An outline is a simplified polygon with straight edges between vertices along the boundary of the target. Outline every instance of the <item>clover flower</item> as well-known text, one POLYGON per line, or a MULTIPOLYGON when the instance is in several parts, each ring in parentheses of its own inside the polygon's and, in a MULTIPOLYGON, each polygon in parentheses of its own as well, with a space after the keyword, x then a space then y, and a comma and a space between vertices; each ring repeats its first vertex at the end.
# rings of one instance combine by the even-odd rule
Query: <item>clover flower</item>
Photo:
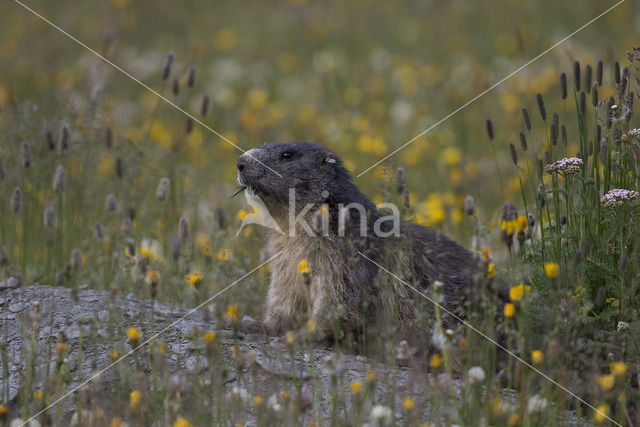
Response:
POLYGON ((569 158, 564 158, 552 163, 545 166, 545 171, 548 173, 557 172, 561 173, 565 175, 572 175, 578 173, 583 164, 584 163, 582 159, 574 157, 569 158))
POLYGON ((372 408, 370 415, 370 420, 372 425, 377 426, 387 425, 391 423, 392 419, 392 413, 390 408, 381 405, 377 405, 372 408))
POLYGON ((486 376, 485 372, 483 368, 479 366, 475 366, 471 368, 470 368, 468 372, 468 376, 470 384, 480 383, 484 381, 486 377, 486 376))
POLYGON ((607 192, 600 200, 601 204, 606 207, 615 207, 619 206, 628 201, 632 201, 639 197, 640 197, 640 193, 638 191, 622 189, 612 189, 607 192))

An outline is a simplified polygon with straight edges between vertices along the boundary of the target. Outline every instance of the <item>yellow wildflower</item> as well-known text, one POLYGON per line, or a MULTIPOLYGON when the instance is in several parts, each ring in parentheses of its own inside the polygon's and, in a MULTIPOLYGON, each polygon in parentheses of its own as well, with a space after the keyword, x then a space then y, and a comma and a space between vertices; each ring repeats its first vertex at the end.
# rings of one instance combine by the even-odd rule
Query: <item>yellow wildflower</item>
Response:
POLYGON ((128 338, 130 342, 134 343, 140 340, 142 336, 140 329, 133 327, 129 327, 126 332, 128 338))
POLYGON ((371 369, 372 370, 367 371, 366 376, 367 382, 372 383, 376 380, 376 375, 375 371, 371 369))
POLYGON ((159 342, 157 345, 157 350, 160 355, 164 355, 166 352, 166 343, 164 342, 159 342))
POLYGON ((173 427, 193 427, 193 425, 186 419, 182 417, 178 417, 176 421, 174 422, 173 427))
POLYGON ((211 331, 207 331, 204 335, 204 339, 205 343, 211 343, 215 340, 216 334, 215 332, 211 331))
POLYGON ((415 405, 415 401, 414 399, 410 397, 406 397, 402 402, 402 405, 405 411, 411 411, 414 409, 415 405))
POLYGON ((606 403, 602 403, 597 406, 596 411, 594 414, 594 420, 598 423, 602 423, 606 421, 610 411, 609 405, 606 403))
POLYGON ((289 399, 290 395, 290 394, 289 390, 283 390, 281 393, 281 397, 286 400, 289 399))
POLYGON ((482 248, 481 251, 482 256, 483 260, 483 261, 488 262, 490 258, 489 248, 482 248))
POLYGON ((68 350, 68 344, 64 342, 58 342, 56 345, 57 353, 59 354, 66 353, 68 350))
POLYGON ((229 319, 234 323, 238 322, 239 310, 238 306, 234 304, 235 305, 229 305, 226 310, 225 317, 229 319))
POLYGON ((487 267, 487 277, 490 278, 494 278, 496 274, 495 271, 495 264, 493 263, 489 263, 487 267))
POLYGON ((358 394, 362 392, 362 383, 359 381, 354 381, 350 383, 349 387, 352 393, 354 394, 358 394))
POLYGON ((515 426, 519 424, 520 418, 518 414, 515 413, 510 416, 508 424, 510 425, 508 426, 515 426))
POLYGON ((229 249, 220 249, 217 253, 217 259, 222 262, 227 261, 231 258, 230 257, 231 253, 229 249))
POLYGON ((100 419, 104 418, 104 410, 101 408, 99 407, 94 410, 94 415, 96 419, 100 419))
POLYGON ((151 270, 147 272, 146 278, 148 283, 151 284, 156 284, 158 281, 160 276, 157 270, 151 270))
POLYGON ((523 231, 527 229, 528 225, 528 220, 526 216, 523 215, 519 215, 516 220, 517 226, 520 231, 523 231))
POLYGON ((506 412, 507 406, 504 401, 504 400, 501 396, 495 395, 491 400, 491 406, 493 414, 498 415, 502 415, 506 412))
POLYGON ((254 403, 255 406, 259 406, 262 405, 263 401, 264 401, 262 396, 260 395, 255 395, 253 399, 254 403))
POLYGON ((249 213, 245 210, 241 209, 242 210, 239 210, 237 214, 237 218, 240 220, 243 220, 248 214, 249 213))
POLYGON ((614 387, 615 383, 615 376, 612 374, 606 374, 608 375, 603 375, 598 378, 598 383, 600 387, 603 391, 609 391, 614 387))
POLYGON ((137 390, 133 390, 130 394, 129 399, 129 404, 130 408, 134 409, 134 408, 138 407, 139 404, 142 397, 142 395, 141 391, 137 390))
POLYGON ((201 283, 203 279, 203 275, 201 271, 200 270, 196 270, 196 271, 190 273, 185 276, 185 280, 187 285, 193 288, 195 288, 201 283))
POLYGON ((43 398, 43 392, 39 390, 34 392, 33 391, 33 395, 34 399, 38 400, 42 400, 43 398))
POLYGON ((442 358, 441 357, 438 353, 435 353, 431 358, 429 362, 429 366, 434 369, 436 369, 440 366, 442 362, 442 358))
POLYGON ((110 427, 121 427, 123 423, 123 421, 122 419, 118 417, 113 417, 115 418, 112 418, 110 423, 110 427))
POLYGON ((518 223, 517 220, 502 220, 500 223, 500 228, 503 232, 504 230, 508 236, 512 236, 518 227, 518 223))
POLYGON ((504 307, 504 313, 505 317, 510 318, 514 316, 515 314, 515 308, 514 304, 510 303, 506 303, 504 307))
POLYGON ((520 301, 523 298, 525 294, 529 292, 531 288, 529 285, 519 284, 510 288, 509 295, 511 301, 516 302, 520 301))
POLYGON ((531 358, 534 364, 541 365, 544 361, 544 353, 540 350, 533 350, 531 354, 531 358))
POLYGON ((8 412, 8 407, 3 404, 1 404, 0 407, 0 417, 6 416, 8 412))
POLYGON ((237 42, 237 36, 234 30, 226 28, 220 30, 215 34, 213 42, 217 50, 224 51, 228 51, 232 49, 236 46, 237 42))
POLYGON ((450 167, 459 165, 461 161, 461 154, 458 149, 449 147, 444 150, 441 155, 441 159, 444 164, 450 167))
POLYGON ((293 345, 294 341, 294 335, 291 331, 287 331, 285 335, 285 340, 287 345, 293 345))
POLYGON ((306 326, 309 333, 313 333, 315 330, 316 326, 316 322, 310 319, 306 321, 306 326))
POLYGON ((298 265, 298 269, 301 274, 307 274, 311 271, 309 269, 307 260, 304 260, 304 259, 300 261, 298 265))
POLYGON ((548 278, 553 280, 553 279, 557 278, 559 271, 559 264, 554 262, 544 263, 544 270, 545 274, 548 278))
POLYGON ((627 370, 627 365, 623 362, 613 362, 609 365, 611 373, 616 376, 621 376, 625 374, 627 370))
POLYGON ((119 358, 119 354, 118 351, 114 350, 111 350, 110 354, 109 352, 109 357, 113 360, 115 361, 116 360, 119 358))
POLYGON ((209 237, 204 233, 199 233, 196 235, 195 242, 196 246, 198 249, 204 256, 209 257, 213 256, 213 249, 209 237))

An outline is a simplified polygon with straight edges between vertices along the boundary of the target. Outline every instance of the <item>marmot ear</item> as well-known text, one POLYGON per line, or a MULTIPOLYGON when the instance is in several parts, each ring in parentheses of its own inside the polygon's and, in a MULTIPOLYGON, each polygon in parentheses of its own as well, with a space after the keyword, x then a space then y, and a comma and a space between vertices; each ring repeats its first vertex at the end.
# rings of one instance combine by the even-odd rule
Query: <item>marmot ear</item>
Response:
POLYGON ((323 159, 323 163, 332 164, 338 163, 337 162, 337 160, 335 158, 328 156, 323 159))

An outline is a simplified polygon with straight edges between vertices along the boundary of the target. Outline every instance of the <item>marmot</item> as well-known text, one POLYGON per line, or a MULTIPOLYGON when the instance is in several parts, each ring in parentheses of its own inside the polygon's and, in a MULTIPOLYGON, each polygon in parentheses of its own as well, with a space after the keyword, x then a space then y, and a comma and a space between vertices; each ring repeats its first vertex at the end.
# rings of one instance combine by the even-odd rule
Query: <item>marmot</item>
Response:
MULTIPOLYGON (((353 182, 341 159, 333 152, 319 145, 302 143, 272 143, 246 152, 237 159, 238 182, 247 189, 247 198, 261 200, 278 227, 269 230, 268 247, 272 254, 281 253, 272 262, 272 273, 266 304, 265 327, 270 334, 279 334, 304 327, 309 317, 315 324, 314 334, 317 339, 338 339, 346 335, 358 337, 391 337, 413 341, 428 341, 435 318, 434 304, 383 270, 379 265, 433 298, 433 284, 438 280, 440 304, 463 319, 473 302, 475 288, 488 284, 486 262, 454 241, 429 228, 390 216, 388 212, 379 211, 371 200, 364 195, 353 182), (310 280, 306 283, 298 268, 301 260, 307 260, 310 280)), ((457 323, 455 318, 442 311, 443 327, 452 327, 457 323)))

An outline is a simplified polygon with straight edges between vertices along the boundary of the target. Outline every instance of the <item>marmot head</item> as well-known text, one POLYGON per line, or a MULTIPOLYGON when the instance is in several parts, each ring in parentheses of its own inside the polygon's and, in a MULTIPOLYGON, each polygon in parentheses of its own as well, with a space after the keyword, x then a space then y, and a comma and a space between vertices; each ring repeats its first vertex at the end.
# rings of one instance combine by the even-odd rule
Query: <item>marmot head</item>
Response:
POLYGON ((310 143, 273 143, 247 151, 237 159, 238 177, 238 182, 260 197, 272 214, 289 207, 289 193, 291 188, 295 189, 296 205, 315 204, 319 205, 330 200, 336 201, 336 197, 344 197, 348 200, 348 195, 344 192, 352 192, 355 187, 351 182, 351 178, 348 172, 344 167, 341 159, 333 152, 321 146, 310 143))

